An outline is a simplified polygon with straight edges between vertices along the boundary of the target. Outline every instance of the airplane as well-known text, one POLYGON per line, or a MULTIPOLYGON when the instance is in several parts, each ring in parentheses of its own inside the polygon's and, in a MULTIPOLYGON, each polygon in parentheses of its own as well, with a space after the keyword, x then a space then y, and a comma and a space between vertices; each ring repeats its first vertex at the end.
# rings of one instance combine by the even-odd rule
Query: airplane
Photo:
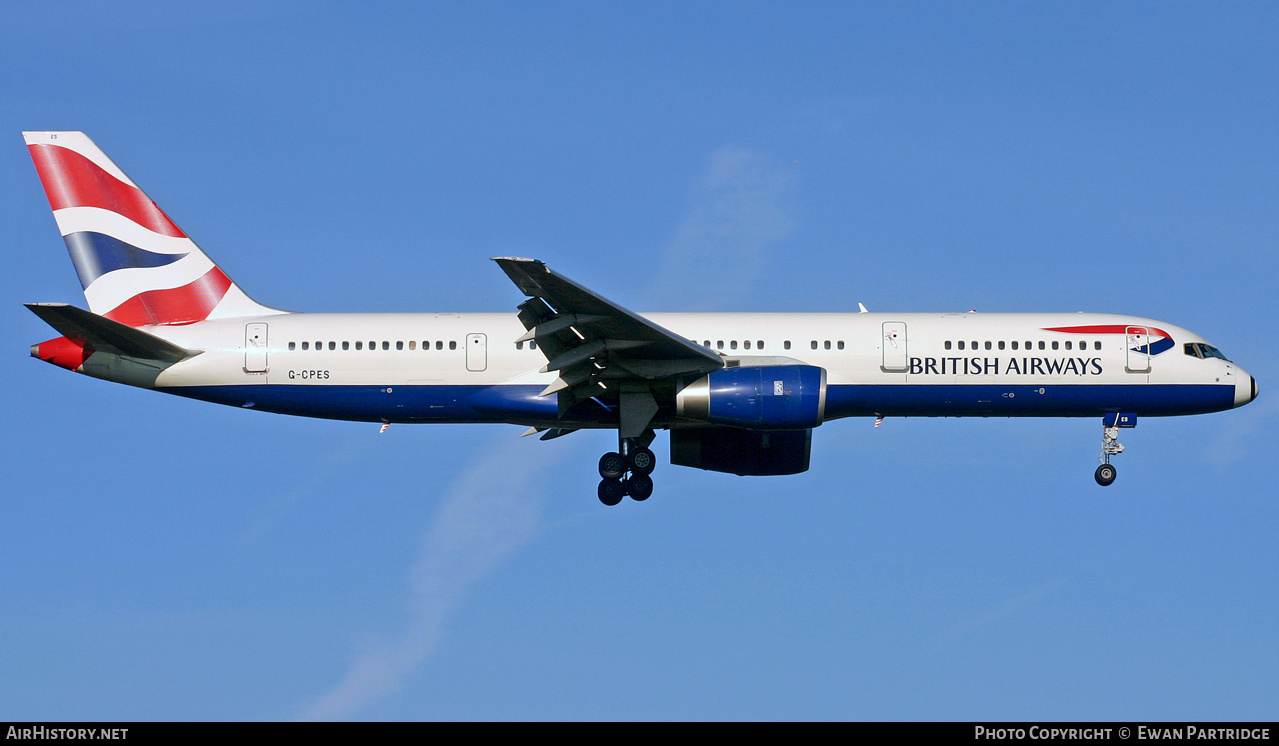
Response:
POLYGON ((930 417, 1101 417, 1104 437, 1094 480, 1105 487, 1117 478, 1110 459, 1124 450, 1117 437, 1141 417, 1192 415, 1241 407, 1257 398, 1258 382, 1199 335, 1178 326, 1140 317, 1094 313, 869 313, 862 304, 853 313, 633 313, 533 259, 497 256, 494 260, 526 298, 510 313, 294 313, 262 305, 248 296, 83 132, 24 132, 24 137, 85 293, 88 310, 58 302, 26 305, 61 335, 31 347, 31 356, 87 376, 241 408, 308 417, 381 423, 507 423, 525 426, 544 441, 587 428, 616 429, 619 448, 600 457, 597 496, 605 505, 648 499, 653 489, 655 431, 669 430, 671 464, 745 476, 797 474, 809 469, 812 432, 824 423, 843 418, 930 417))

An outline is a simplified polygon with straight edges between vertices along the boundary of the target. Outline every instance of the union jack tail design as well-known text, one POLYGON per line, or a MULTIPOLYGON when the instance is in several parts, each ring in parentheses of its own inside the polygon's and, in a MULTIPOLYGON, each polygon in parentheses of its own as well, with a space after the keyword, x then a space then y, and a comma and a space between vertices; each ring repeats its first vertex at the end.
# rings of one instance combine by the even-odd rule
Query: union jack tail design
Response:
POLYGON ((128 326, 185 324, 211 319, 267 315, 281 312, 256 303, 240 290, 153 201, 82 132, 24 132, 24 137, 81 282, 91 312, 128 326))

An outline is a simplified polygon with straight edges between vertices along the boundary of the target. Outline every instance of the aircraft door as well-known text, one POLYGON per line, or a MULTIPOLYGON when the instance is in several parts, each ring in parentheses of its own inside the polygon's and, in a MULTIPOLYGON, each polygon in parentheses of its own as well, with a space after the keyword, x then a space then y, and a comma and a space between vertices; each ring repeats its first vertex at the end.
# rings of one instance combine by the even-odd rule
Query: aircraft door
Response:
POLYGON ((244 369, 246 373, 265 373, 268 369, 267 351, 268 329, 267 323, 256 322, 247 324, 245 330, 245 360, 244 369))
POLYGON ((466 365, 468 371, 479 372, 486 370, 487 364, 486 334, 473 333, 466 336, 466 365))
POLYGON ((908 370, 907 343, 907 330, 905 322, 885 322, 882 326, 883 337, 881 341, 882 355, 882 370, 889 372, 903 372, 908 370))
POLYGON ((1148 328, 1131 326, 1126 328, 1126 370, 1131 373, 1150 373, 1150 333, 1148 328))

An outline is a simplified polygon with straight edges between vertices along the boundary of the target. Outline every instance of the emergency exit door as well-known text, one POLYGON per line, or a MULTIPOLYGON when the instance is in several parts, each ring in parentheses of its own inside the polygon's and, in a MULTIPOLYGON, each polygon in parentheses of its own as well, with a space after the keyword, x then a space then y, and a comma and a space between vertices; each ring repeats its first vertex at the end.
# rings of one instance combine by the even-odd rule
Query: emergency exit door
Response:
POLYGON ((477 372, 486 370, 487 364, 486 335, 477 333, 467 335, 466 342, 466 363, 468 371, 477 372))
POLYGON ((907 345, 907 330, 905 322, 884 322, 882 326, 883 336, 881 341, 882 355, 882 370, 890 372, 905 372, 908 368, 907 345))
POLYGON ((1150 373, 1150 330, 1146 327, 1126 327, 1126 370, 1131 373, 1150 373))
POLYGON ((268 368, 267 348, 268 324, 259 322, 246 324, 245 335, 245 359, 244 370, 248 373, 266 373, 268 368))

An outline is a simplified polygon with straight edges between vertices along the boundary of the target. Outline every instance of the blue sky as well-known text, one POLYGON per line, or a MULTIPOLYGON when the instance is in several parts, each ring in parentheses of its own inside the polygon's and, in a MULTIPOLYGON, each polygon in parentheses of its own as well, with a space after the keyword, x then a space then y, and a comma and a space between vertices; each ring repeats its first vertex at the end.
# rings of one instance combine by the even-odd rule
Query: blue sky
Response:
POLYGON ((1260 340, 1277 321, 1279 11, 1265 3, 601 3, 209 4, 51 3, 10 8, 0 32, 0 116, 10 135, 0 154, 0 209, 12 264, 0 281, 9 308, 2 349, 6 493, 0 527, 0 719, 1119 719, 1274 719, 1279 716, 1276 509, 1279 360, 1260 340), (391 427, 284 418, 194 402, 75 376, 27 357, 27 346, 53 335, 21 302, 83 300, 19 133, 24 129, 84 129, 256 300, 302 311, 503 311, 523 298, 488 257, 532 255, 626 306, 642 310, 842 311, 856 310, 1104 311, 1148 316, 1199 331, 1258 379, 1263 397, 1241 411, 1143 422, 1126 436, 1115 486, 1092 483, 1101 427, 1090 420, 920 419, 830 422, 816 431, 811 471, 794 477, 748 479, 669 466, 661 436, 654 498, 606 510, 594 498, 596 458, 613 442, 602 432, 536 443, 512 426, 391 427))

